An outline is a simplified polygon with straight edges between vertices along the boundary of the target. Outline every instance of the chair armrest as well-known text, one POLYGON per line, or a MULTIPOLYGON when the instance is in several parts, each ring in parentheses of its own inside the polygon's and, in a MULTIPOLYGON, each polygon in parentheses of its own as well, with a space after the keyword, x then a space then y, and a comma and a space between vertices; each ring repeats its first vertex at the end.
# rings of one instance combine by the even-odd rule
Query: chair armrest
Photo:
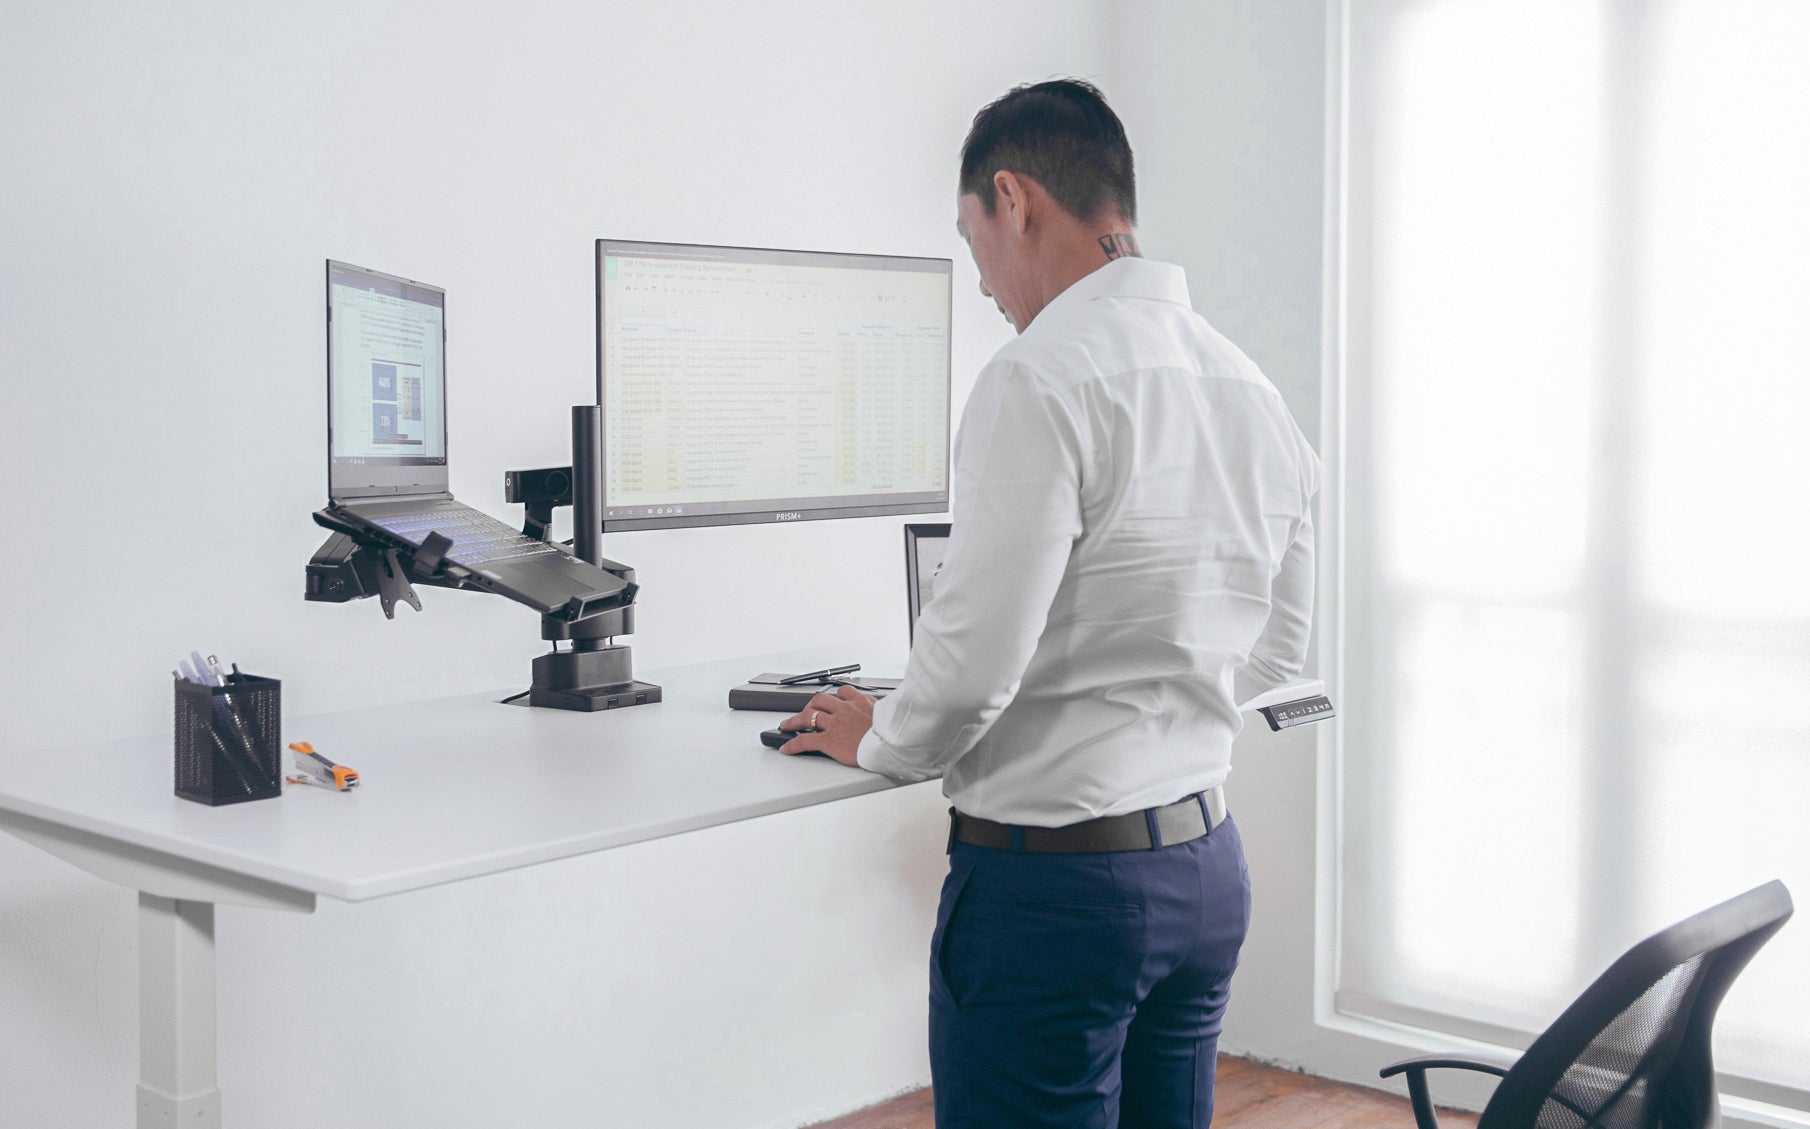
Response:
POLYGON ((1380 1077, 1386 1078, 1408 1071, 1421 1072, 1433 1068, 1446 1068, 1467 1069, 1504 1077, 1516 1061, 1511 1058, 1492 1059, 1488 1058, 1462 1058, 1447 1054, 1428 1054, 1400 1061, 1383 1068, 1379 1073, 1380 1077))
POLYGON ((1427 1086, 1426 1071, 1435 1068, 1451 1068, 1473 1070, 1501 1077, 1505 1077, 1512 1065, 1512 1060, 1494 1061, 1478 1058, 1462 1058, 1444 1054, 1429 1054, 1400 1061, 1384 1068, 1379 1073, 1380 1077, 1387 1078, 1406 1072, 1410 1099, 1418 1129, 1439 1129, 1437 1118, 1427 1086))

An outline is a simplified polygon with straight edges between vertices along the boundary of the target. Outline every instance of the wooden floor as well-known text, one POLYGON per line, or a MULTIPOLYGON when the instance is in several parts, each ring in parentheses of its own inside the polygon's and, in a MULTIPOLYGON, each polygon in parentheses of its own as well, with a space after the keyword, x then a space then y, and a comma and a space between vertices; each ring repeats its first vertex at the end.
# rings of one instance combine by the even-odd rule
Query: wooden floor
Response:
MULTIPOLYGON (((1216 1081, 1214 1129, 1414 1129, 1413 1117, 1407 1099, 1373 1089, 1325 1080, 1236 1058, 1220 1056, 1216 1081)), ((935 1129, 930 1089, 926 1088, 819 1125, 815 1129, 935 1129)), ((1475 1129, 1476 1115, 1441 1110, 1441 1129, 1475 1129)))

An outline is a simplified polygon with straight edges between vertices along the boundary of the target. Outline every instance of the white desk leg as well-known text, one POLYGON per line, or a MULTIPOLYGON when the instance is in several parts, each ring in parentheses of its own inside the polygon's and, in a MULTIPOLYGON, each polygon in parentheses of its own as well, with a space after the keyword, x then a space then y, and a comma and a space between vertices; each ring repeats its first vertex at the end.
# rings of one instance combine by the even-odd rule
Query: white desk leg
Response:
POLYGON ((221 1129, 221 1102, 217 1082, 216 982, 215 971, 215 905, 211 902, 173 899, 140 892, 138 909, 141 1079, 138 1088, 137 1129, 221 1129))
POLYGON ((12 811, 0 810, 0 828, 100 877, 139 890, 139 971, 141 1080, 138 1089, 137 1129, 220 1129, 221 1118, 217 1077, 215 905, 230 904, 311 914, 317 902, 314 893, 12 811))

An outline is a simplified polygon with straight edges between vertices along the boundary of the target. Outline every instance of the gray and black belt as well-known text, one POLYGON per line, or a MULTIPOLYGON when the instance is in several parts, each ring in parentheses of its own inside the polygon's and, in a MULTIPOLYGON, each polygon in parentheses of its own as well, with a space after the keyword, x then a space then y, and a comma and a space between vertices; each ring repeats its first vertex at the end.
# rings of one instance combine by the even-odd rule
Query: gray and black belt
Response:
POLYGON ((1208 834, 1225 820, 1227 813, 1223 785, 1166 805, 1055 828, 1010 825, 950 811, 951 823, 948 847, 950 851, 957 842, 999 850, 1042 853, 1082 853, 1148 850, 1184 843, 1208 834))

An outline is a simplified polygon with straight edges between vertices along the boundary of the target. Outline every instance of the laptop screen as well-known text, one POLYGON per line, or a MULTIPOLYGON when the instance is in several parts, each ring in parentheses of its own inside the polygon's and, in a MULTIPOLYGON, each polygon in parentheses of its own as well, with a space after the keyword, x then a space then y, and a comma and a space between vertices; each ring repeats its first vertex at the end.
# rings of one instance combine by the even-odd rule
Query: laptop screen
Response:
POLYGON ((327 281, 329 492, 331 499, 446 492, 448 483, 445 405, 444 342, 444 292, 439 288, 328 260, 327 281))

